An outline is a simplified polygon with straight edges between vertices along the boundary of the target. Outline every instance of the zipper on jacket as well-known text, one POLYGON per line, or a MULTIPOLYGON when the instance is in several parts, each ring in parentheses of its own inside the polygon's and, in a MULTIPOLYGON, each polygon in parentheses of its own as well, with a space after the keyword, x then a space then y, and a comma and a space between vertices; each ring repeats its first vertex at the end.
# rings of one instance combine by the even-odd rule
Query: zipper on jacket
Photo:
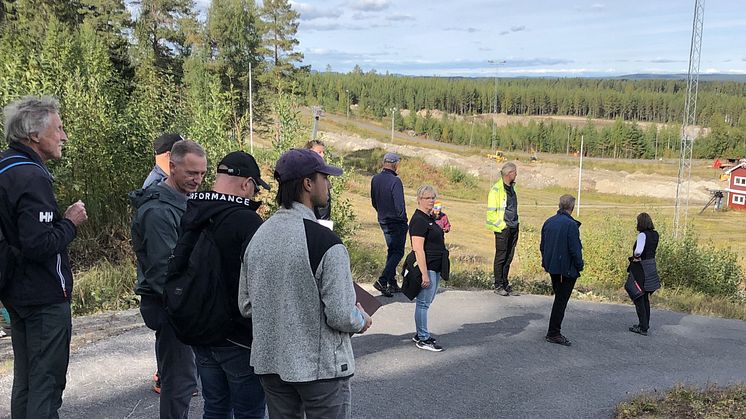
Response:
POLYGON ((59 274, 60 282, 63 294, 64 297, 67 298, 66 288, 66 284, 64 276, 61 271, 61 257, 59 253, 57 255, 57 263, 56 267, 58 276, 59 274))

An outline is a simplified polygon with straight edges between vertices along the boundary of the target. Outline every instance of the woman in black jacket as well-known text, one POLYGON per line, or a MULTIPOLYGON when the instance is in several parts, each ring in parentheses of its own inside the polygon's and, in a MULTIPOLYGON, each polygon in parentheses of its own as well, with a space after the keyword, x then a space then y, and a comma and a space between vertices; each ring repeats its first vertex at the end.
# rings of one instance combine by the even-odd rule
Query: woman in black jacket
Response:
POLYGON ((649 328, 650 312, 650 305, 649 296, 660 287, 660 280, 657 272, 656 261, 656 253, 659 240, 659 234, 655 229, 651 218, 649 214, 642 212, 637 217, 637 229, 639 233, 633 247, 633 254, 630 260, 630 272, 637 283, 644 292, 642 296, 636 299, 634 302, 639 321, 636 325, 629 327, 629 331, 646 336, 649 328))

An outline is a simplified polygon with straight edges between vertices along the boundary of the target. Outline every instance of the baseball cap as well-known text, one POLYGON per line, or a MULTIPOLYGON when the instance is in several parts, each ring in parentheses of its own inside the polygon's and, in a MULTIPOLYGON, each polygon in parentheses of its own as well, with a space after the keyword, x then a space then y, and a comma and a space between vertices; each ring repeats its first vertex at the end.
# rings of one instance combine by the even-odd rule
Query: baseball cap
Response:
POLYGON ((274 174, 280 183, 282 183, 300 178, 309 176, 317 172, 329 175, 338 176, 343 173, 343 169, 333 166, 327 165, 322 157, 315 152, 309 149, 291 149, 280 156, 275 166, 275 170, 274 174))
POLYGON ((401 159, 399 155, 395 153, 391 152, 389 152, 384 155, 384 162, 389 163, 396 163, 400 161, 401 159))
POLYGON ((173 133, 167 133, 163 134, 154 140, 153 146, 156 155, 164 153, 170 151, 175 143, 184 139, 181 135, 173 133))
POLYGON ((261 173, 259 167, 256 162, 255 158, 251 155, 243 151, 235 151, 226 155, 219 163, 217 171, 219 173, 230 175, 230 176, 249 177, 253 178, 257 183, 259 185, 270 191, 270 187, 266 182, 261 179, 261 173))

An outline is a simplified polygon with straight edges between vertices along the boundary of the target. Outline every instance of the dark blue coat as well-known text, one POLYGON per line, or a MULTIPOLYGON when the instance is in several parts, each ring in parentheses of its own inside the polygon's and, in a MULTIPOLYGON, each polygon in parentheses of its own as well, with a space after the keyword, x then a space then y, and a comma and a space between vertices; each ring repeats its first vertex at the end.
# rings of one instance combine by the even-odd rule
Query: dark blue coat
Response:
POLYGON ((584 266, 582 255, 582 245, 580 240, 579 229, 581 224, 565 211, 559 210, 557 214, 547 219, 542 227, 540 249, 542 256, 542 266, 546 272, 572 278, 578 278, 584 266))
POLYGON ((402 182, 394 171, 385 167, 380 173, 374 176, 371 181, 371 199, 372 205, 377 212, 379 224, 400 224, 407 225, 407 216, 402 182))

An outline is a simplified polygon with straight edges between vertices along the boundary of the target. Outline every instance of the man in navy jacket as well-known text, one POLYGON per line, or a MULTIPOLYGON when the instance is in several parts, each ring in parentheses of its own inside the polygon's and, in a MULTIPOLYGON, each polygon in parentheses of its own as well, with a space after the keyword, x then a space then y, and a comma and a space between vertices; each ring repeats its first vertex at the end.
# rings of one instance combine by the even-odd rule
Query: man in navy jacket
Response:
POLYGON ((51 97, 38 98, 28 96, 11 103, 4 108, 5 134, 9 149, 0 154, 0 224, 8 244, 17 249, 14 267, 0 296, 9 313, 13 329, 14 374, 11 401, 11 414, 13 418, 55 418, 62 403, 70 352, 71 324, 70 299, 73 279, 68 256, 68 246, 76 236, 78 226, 88 219, 84 204, 78 200, 61 215, 53 190, 53 178, 46 166, 48 160, 59 160, 62 155, 62 147, 67 138, 63 129, 58 101, 51 97))
POLYGON ((392 297, 394 292, 401 292, 395 278, 396 268, 404 254, 408 226, 402 181, 398 178, 397 173, 400 162, 400 156, 395 153, 389 152, 384 155, 383 170, 371 179, 371 199, 372 205, 377 212, 378 221, 384 235, 388 250, 385 266, 378 280, 373 286, 386 297, 392 297))
POLYGON ((548 332, 545 339, 549 342, 568 346, 572 343, 560 333, 565 310, 576 281, 584 267, 579 230, 581 224, 570 215, 574 209, 575 199, 572 195, 562 195, 560 199, 557 214, 547 219, 542 227, 540 249, 542 257, 542 266, 550 275, 555 296, 550 319, 548 332))

